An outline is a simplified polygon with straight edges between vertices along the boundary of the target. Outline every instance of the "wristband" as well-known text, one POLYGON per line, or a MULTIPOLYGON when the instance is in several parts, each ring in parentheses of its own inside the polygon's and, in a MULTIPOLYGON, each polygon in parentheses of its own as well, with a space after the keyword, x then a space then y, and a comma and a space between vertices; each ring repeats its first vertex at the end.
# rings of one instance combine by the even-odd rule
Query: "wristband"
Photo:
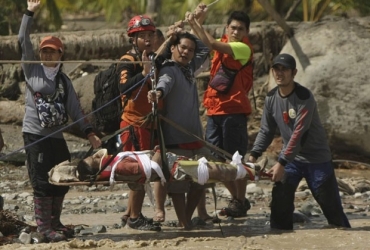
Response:
POLYGON ((97 135, 93 132, 90 132, 87 136, 87 138, 92 137, 90 136, 94 136, 97 135))
POLYGON ((88 128, 84 130, 84 132, 86 136, 92 132, 93 132, 93 131, 92 127, 88 127, 88 128))
POLYGON ((34 13, 35 12, 30 11, 27 9, 25 14, 28 16, 29 16, 33 17, 34 13))

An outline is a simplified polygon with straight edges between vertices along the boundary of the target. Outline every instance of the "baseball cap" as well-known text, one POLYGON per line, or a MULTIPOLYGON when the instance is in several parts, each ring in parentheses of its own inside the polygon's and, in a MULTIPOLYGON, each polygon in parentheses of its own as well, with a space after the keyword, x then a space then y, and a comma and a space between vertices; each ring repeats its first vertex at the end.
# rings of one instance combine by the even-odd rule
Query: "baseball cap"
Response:
POLYGON ((285 54, 280 54, 274 58, 272 66, 273 67, 279 64, 282 65, 287 68, 292 69, 296 69, 296 62, 293 56, 283 53, 285 54))
POLYGON ((64 47, 63 44, 59 38, 52 36, 45 36, 40 43, 40 50, 44 48, 52 48, 59 51, 63 52, 64 47))

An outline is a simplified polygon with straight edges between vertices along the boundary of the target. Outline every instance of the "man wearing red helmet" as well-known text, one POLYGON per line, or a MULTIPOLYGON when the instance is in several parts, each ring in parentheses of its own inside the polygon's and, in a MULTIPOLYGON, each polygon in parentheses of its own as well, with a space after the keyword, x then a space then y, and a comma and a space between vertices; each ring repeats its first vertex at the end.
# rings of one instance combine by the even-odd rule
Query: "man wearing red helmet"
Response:
MULTIPOLYGON (((149 77, 143 84, 136 84, 143 80, 150 73, 151 65, 146 63, 139 64, 122 64, 120 67, 121 72, 120 85, 120 92, 125 94, 122 97, 123 112, 120 125, 121 129, 130 125, 130 129, 123 132, 120 137, 123 144, 124 144, 123 151, 136 151, 152 149, 151 144, 152 123, 145 118, 152 111, 152 107, 147 101, 146 93, 151 89, 151 81, 149 77)), ((145 15, 139 15, 132 18, 128 24, 127 33, 130 38, 130 42, 132 45, 132 49, 122 56, 120 60, 129 62, 136 61, 140 62, 145 61, 149 61, 148 55, 154 51, 154 33, 156 29, 155 25, 149 17, 145 15)), ((160 231, 161 229, 158 225, 154 225, 147 220, 141 213, 141 209, 145 194, 144 188, 142 184, 129 184, 130 192, 127 211, 122 217, 122 224, 128 224, 128 226, 134 229, 154 231, 160 231)), ((156 205, 156 214, 160 214, 164 219, 164 211, 162 202, 165 198, 165 191, 160 182, 155 183, 156 205)), ((160 107, 161 103, 157 106, 160 107)))

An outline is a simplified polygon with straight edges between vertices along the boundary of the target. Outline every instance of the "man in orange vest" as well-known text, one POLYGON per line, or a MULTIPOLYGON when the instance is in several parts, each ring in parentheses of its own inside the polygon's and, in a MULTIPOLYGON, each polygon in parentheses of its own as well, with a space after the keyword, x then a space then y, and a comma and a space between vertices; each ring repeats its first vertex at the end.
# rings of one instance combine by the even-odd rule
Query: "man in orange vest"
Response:
MULTIPOLYGON (((215 39, 203 29, 203 27, 194 19, 189 20, 189 24, 200 39, 214 52, 210 74, 211 78, 208 86, 205 92, 203 102, 206 109, 208 118, 206 128, 206 140, 218 147, 232 154, 237 151, 243 158, 247 152, 248 139, 247 128, 247 117, 252 111, 251 105, 248 96, 253 84, 253 70, 252 65, 253 51, 252 46, 247 37, 249 32, 250 20, 247 14, 241 11, 235 11, 229 16, 225 30, 225 34, 219 39, 215 39)), ((242 179, 224 183, 233 197, 228 207, 223 210, 225 215, 229 216, 238 217, 246 216, 246 212, 250 207, 249 201, 245 198, 246 186, 246 180, 242 179)), ((199 4, 195 13, 195 17, 202 11, 206 11, 206 5, 199 4)))

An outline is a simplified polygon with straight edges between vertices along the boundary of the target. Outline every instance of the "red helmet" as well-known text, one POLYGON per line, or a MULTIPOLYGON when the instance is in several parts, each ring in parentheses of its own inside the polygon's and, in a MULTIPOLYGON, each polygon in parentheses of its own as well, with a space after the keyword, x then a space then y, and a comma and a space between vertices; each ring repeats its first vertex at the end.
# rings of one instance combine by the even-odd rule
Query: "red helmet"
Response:
POLYGON ((134 17, 129 21, 127 31, 128 36, 132 36, 133 33, 143 31, 152 31, 154 32, 156 28, 153 22, 148 16, 144 15, 139 15, 134 17))

